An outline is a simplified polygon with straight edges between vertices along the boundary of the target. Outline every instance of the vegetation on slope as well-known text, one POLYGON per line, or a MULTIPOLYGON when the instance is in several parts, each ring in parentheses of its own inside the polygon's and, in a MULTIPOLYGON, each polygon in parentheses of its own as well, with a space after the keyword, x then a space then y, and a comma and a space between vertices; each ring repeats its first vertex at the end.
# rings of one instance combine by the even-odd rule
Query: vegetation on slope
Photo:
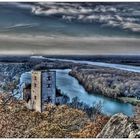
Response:
POLYGON ((96 137, 97 134, 101 131, 103 127, 107 122, 109 118, 104 116, 99 115, 96 119, 95 121, 92 121, 85 112, 82 111, 77 109, 71 108, 65 105, 60 106, 48 105, 45 111, 42 113, 37 112, 29 110, 26 108, 23 101, 19 101, 13 100, 15 101, 10 102, 3 107, 2 104, 2 100, 0 100, 1 101, 0 110, 0 137, 6 138, 21 137, 31 137, 42 138, 49 137, 47 138, 76 137, 96 137))
POLYGON ((79 69, 78 67, 74 67, 70 73, 70 75, 71 75, 78 79, 79 83, 83 85, 88 92, 93 93, 97 93, 102 94, 106 96, 114 98, 123 97, 129 97, 140 98, 140 86, 139 88, 140 82, 140 75, 139 73, 131 72, 120 70, 113 69, 109 68, 95 67, 91 69, 79 69))

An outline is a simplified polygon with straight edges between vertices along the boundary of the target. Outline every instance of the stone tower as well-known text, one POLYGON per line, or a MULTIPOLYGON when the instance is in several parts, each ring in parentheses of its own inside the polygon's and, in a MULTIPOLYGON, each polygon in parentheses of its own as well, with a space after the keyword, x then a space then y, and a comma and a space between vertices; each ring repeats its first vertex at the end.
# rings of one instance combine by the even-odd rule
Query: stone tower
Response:
POLYGON ((31 96, 32 108, 37 111, 42 112, 44 109, 46 104, 50 103, 55 104, 56 98, 56 72, 54 71, 33 71, 32 73, 32 77, 31 92, 31 96))

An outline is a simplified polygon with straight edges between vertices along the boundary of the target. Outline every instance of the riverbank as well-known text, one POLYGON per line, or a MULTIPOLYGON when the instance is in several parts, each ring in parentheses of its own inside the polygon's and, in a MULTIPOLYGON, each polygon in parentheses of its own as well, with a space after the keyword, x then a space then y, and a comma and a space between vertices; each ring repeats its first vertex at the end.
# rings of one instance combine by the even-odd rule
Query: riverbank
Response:
MULTIPOLYGON (((77 96, 83 102, 84 102, 90 106, 91 106, 96 102, 100 101, 105 102, 103 110, 106 115, 106 111, 107 112, 111 115, 112 115, 118 112, 123 112, 123 113, 128 115, 128 116, 133 114, 131 110, 132 110, 132 106, 129 104, 122 104, 127 102, 133 104, 137 104, 136 99, 132 102, 132 100, 128 100, 127 98, 123 99, 124 100, 118 98, 123 97, 133 97, 130 99, 136 98, 139 93, 139 86, 140 80, 138 71, 137 73, 136 73, 132 71, 136 69, 135 68, 130 66, 130 71, 120 70, 119 71, 120 65, 118 69, 92 65, 91 62, 89 64, 82 61, 74 62, 69 61, 51 60, 42 58, 42 56, 39 60, 38 57, 33 57, 31 62, 20 64, 22 63, 8 63, 5 64, 3 63, 0 65, 2 78, 1 76, 1 88, 6 87, 3 91, 4 92, 15 90, 13 89, 19 87, 16 87, 16 82, 18 86, 19 79, 22 73, 33 70, 33 69, 37 70, 56 69, 72 69, 72 72, 75 68, 78 70, 83 70, 81 78, 81 79, 85 80, 83 82, 78 79, 78 72, 74 79, 72 79, 69 77, 67 77, 67 73, 63 74, 65 73, 60 74, 59 79, 57 78, 59 82, 57 84, 61 86, 60 89, 63 89, 63 92, 68 94, 70 98, 73 97, 77 96), (73 85, 70 86, 71 80, 77 82, 74 80, 75 78, 78 80, 81 85, 83 85, 84 89, 79 86, 77 84, 78 88, 73 85), (11 86, 7 89, 12 82, 14 84, 14 88, 11 90, 11 86), (113 105, 113 110, 109 109, 109 105, 113 105), (87 93, 92 93, 93 96, 91 96, 87 93), (104 97, 103 97, 99 96, 104 94, 104 97), (113 99, 115 99, 120 99, 117 101, 113 99), (105 98, 105 97, 112 97, 110 98, 105 98), (94 79, 98 79, 96 80, 94 82, 94 79), (65 86, 63 83, 65 82, 65 86), (67 82, 68 84, 67 86, 66 84, 67 82), (93 83, 97 83, 93 85, 93 83), (122 102, 118 102, 121 100, 122 102), (121 106, 123 106, 122 110, 121 106), (85 85, 83 84, 86 83, 85 85), (94 94, 97 93, 96 95, 94 94)), ((123 65, 122 66, 124 69, 123 65)), ((128 65, 127 68, 129 67, 128 65)))
POLYGON ((137 99, 133 97, 118 97, 117 99, 125 103, 129 103, 135 106, 138 105, 140 105, 140 100, 137 99))
POLYGON ((139 73, 131 72, 120 70, 110 68, 100 67, 100 68, 95 66, 94 68, 90 69, 84 69, 76 67, 72 69, 69 73, 69 74, 77 79, 81 85, 83 85, 87 92, 88 91, 90 93, 102 94, 102 95, 120 100, 121 101, 133 104, 134 105, 136 105, 140 103, 140 99, 139 101, 140 95, 140 87, 139 89, 140 81, 140 75, 139 73))
POLYGON ((56 71, 56 85, 60 88, 62 92, 68 96, 72 101, 74 97, 77 97, 81 103, 87 104, 85 105, 92 107, 90 106, 95 106, 96 104, 100 104, 101 106, 101 111, 103 114, 111 116, 117 113, 121 112, 128 116, 133 116, 133 107, 132 105, 128 103, 124 103, 112 98, 107 97, 100 94, 88 94, 90 93, 86 91, 84 87, 80 84, 79 83, 77 79, 69 75, 70 68, 69 70, 60 70, 60 69, 56 71))
POLYGON ((35 70, 58 69, 63 70, 57 76, 57 84, 59 88, 63 90, 63 93, 66 93, 71 99, 76 96, 80 99, 80 101, 85 103, 90 106, 91 106, 97 102, 101 101, 103 104, 103 112, 108 115, 112 115, 116 113, 121 112, 129 116, 134 115, 132 110, 133 106, 131 104, 135 105, 139 103, 139 100, 135 99, 140 96, 140 91, 139 87, 140 83, 140 72, 134 72, 135 70, 140 71, 138 67, 120 65, 104 63, 101 64, 105 66, 98 66, 99 63, 95 63, 84 61, 74 61, 68 60, 64 61, 60 60, 51 60, 42 58, 38 59, 38 57, 32 57, 32 61, 24 63, 1 63, 0 66, 1 71, 0 72, 1 77, 0 80, 0 88, 1 92, 8 92, 12 93, 16 89, 18 89, 19 80, 21 75, 22 74, 28 71, 35 70), (72 69, 73 73, 75 70, 75 76, 71 75, 76 78, 73 78, 67 74, 69 73, 63 69, 72 69), (107 65, 111 66, 109 68, 105 67, 107 65), (122 68, 126 69, 128 70, 119 70, 122 68), (110 97, 112 98, 105 98, 110 97))

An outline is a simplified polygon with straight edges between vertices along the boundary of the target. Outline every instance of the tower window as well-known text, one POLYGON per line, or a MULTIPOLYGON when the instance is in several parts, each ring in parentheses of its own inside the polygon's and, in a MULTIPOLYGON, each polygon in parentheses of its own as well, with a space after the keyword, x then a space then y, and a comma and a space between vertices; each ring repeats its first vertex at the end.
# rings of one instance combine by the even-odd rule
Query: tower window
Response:
POLYGON ((51 80, 51 76, 49 76, 48 75, 47 80, 51 80))
POLYGON ((51 97, 49 96, 48 95, 47 102, 49 103, 53 102, 52 101, 51 97))
POLYGON ((37 85, 38 84, 34 83, 34 87, 37 87, 37 85))
POLYGON ((38 77, 34 76, 34 80, 37 80, 37 78, 38 77))
POLYGON ((36 96, 34 96, 35 101, 36 100, 36 96))
POLYGON ((47 88, 51 88, 51 84, 49 84, 48 83, 47 88))

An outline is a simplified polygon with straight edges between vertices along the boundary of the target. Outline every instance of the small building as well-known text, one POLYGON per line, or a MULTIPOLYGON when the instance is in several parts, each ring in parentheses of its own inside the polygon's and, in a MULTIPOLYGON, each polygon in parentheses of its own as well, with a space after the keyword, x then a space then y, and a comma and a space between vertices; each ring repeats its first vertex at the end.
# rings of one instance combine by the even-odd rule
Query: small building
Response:
POLYGON ((32 71, 30 75, 31 77, 31 84, 29 84, 29 82, 26 84, 24 84, 24 87, 22 91, 23 97, 23 98, 26 102, 26 106, 30 109, 41 112, 44 111, 45 108, 48 103, 55 104, 57 105, 64 104, 69 100, 67 96, 61 94, 61 90, 58 90, 56 87, 56 71, 32 71))

